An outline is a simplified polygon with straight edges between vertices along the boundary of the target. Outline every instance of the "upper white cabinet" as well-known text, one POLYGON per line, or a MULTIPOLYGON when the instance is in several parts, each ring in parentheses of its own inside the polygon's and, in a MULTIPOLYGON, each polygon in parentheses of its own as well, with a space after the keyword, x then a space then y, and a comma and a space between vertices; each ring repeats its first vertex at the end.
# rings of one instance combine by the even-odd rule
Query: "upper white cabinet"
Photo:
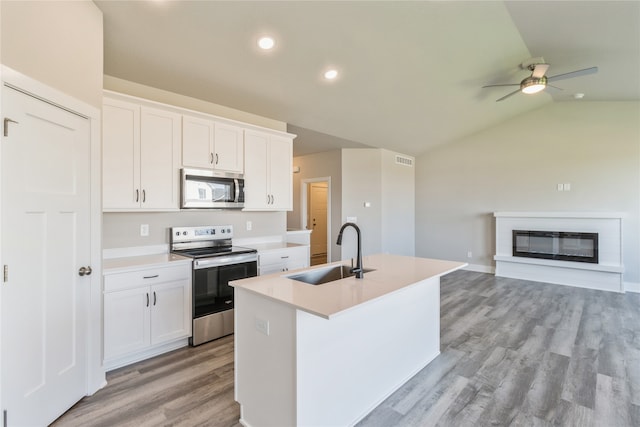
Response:
POLYGON ((292 139, 260 132, 245 130, 245 210, 272 210, 276 211, 292 209, 292 139))
POLYGON ((179 210, 179 185, 181 116, 173 112, 141 105, 116 99, 105 97, 103 104, 103 211, 155 210, 179 210))
POLYGON ((243 128, 202 118, 184 115, 182 119, 182 163, 184 167, 211 168, 218 170, 242 173, 244 166, 244 155, 243 128))

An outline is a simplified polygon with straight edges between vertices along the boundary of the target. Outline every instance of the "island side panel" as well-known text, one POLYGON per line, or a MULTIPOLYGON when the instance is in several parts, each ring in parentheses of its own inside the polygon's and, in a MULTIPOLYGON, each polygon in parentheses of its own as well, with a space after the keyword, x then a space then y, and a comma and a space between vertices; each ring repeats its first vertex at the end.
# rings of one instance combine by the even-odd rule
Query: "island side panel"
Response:
POLYGON ((240 287, 235 287, 235 399, 241 406, 240 424, 251 427, 266 426, 295 426, 295 309, 248 291, 240 287))
POLYGON ((302 311, 297 311, 297 425, 347 426, 355 424, 439 354, 440 338, 440 278, 435 276, 326 320, 302 311))

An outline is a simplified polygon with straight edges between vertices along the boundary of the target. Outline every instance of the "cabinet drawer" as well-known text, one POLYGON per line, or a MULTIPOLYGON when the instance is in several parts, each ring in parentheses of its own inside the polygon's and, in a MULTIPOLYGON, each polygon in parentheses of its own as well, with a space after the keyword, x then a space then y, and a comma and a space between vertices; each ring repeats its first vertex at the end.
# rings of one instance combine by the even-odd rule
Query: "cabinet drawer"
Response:
POLYGON ((273 250, 266 252, 258 254, 259 260, 259 265, 262 266, 270 265, 271 264, 286 263, 292 254, 289 250, 285 249, 281 250, 273 250))
POLYGON ((175 266, 150 268, 122 273, 117 273, 105 275, 104 280, 104 291, 108 292, 126 289, 130 289, 139 287, 152 285, 165 282, 181 280, 191 280, 191 267, 188 263, 175 266))

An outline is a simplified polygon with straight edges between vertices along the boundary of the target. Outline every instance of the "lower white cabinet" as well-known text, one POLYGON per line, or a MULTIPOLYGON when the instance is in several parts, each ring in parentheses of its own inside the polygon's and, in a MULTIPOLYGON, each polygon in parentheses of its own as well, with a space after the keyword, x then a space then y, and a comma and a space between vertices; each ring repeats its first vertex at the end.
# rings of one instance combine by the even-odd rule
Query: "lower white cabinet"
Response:
POLYGON ((104 279, 104 365, 107 370, 126 365, 173 349, 185 345, 186 340, 191 334, 191 266, 187 263, 173 266, 146 268, 121 273, 105 274, 104 279))
POLYGON ((273 249, 258 252, 258 275, 263 275, 309 267, 309 246, 303 245, 298 246, 293 246, 285 248, 273 249))

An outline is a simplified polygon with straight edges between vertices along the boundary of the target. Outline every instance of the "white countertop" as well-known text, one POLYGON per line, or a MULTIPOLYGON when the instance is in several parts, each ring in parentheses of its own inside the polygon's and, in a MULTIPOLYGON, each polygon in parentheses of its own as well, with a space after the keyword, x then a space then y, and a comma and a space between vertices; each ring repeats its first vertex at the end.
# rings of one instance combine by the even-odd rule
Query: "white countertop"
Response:
POLYGON ((231 286, 244 289, 321 317, 329 318, 357 306, 397 291, 429 278, 438 277, 466 266, 467 263, 395 255, 380 254, 363 257, 363 268, 376 271, 366 272, 363 279, 356 279, 354 276, 319 285, 312 285, 291 279, 287 277, 304 271, 325 268, 331 265, 341 265, 339 262, 287 272, 255 277, 231 282, 231 286))
POLYGON ((161 266, 167 266, 168 264, 175 265, 182 263, 191 263, 193 259, 169 253, 163 253, 161 254, 157 254, 137 256, 130 256, 105 259, 103 261, 103 274, 110 274, 131 271, 142 268, 149 268, 161 266))

